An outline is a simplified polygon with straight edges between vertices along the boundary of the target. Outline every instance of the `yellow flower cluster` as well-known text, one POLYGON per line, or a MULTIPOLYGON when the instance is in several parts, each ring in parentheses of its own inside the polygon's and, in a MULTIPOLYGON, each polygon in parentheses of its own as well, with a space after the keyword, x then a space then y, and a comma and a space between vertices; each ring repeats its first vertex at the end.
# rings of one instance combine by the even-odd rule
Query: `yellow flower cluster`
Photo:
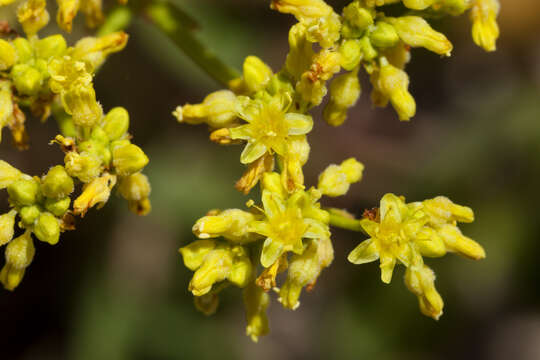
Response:
POLYGON ((147 177, 140 172, 150 161, 141 148, 131 143, 129 132, 129 114, 123 107, 117 107, 104 114, 101 106, 97 100, 92 80, 95 71, 105 60, 107 56, 124 48, 128 38, 124 32, 118 32, 100 37, 87 37, 80 40, 72 47, 68 46, 63 36, 57 35, 39 38, 37 33, 49 20, 44 1, 29 0, 18 8, 18 18, 28 36, 0 39, 0 134, 3 127, 7 127, 11 130, 15 144, 22 149, 26 148, 25 114, 20 108, 29 108, 33 115, 45 120, 52 114, 58 123, 60 132, 51 143, 58 143, 65 154, 64 164, 51 167, 46 174, 40 177, 27 175, 0 159, 0 189, 6 189, 11 210, 0 217, 0 245, 5 245, 6 263, 0 273, 0 280, 6 289, 13 290, 21 282, 26 268, 31 262, 35 252, 32 236, 43 242, 53 245, 58 243, 61 232, 74 229, 74 214, 83 217, 90 208, 104 206, 116 184, 120 195, 128 201, 130 210, 139 215, 146 215, 151 209, 149 198, 151 188, 147 177), (15 238, 16 226, 25 232, 15 238), (81 184, 82 192, 75 196, 77 184, 81 184))
POLYGON ((186 267, 195 272, 189 287, 195 298, 195 306, 207 315, 215 312, 218 304, 218 293, 231 284, 243 288, 248 323, 246 332, 254 340, 269 331, 265 311, 269 304, 268 290, 277 291, 279 302, 288 309, 297 309, 302 288, 312 289, 322 270, 334 260, 329 225, 367 232, 371 237, 350 253, 349 260, 355 264, 381 259, 382 280, 389 283, 395 264, 400 263, 407 267, 405 279, 409 289, 418 296, 422 312, 434 318, 441 316, 443 303, 434 286, 434 274, 423 262, 423 256, 436 257, 451 251, 476 259, 486 256, 479 244, 462 235, 456 225, 457 221, 473 221, 471 209, 453 204, 443 196, 420 203, 405 204, 403 199, 390 194, 382 198, 380 208, 369 218, 357 220, 342 211, 322 208, 320 196, 341 196, 362 177, 363 165, 352 158, 338 165, 331 165, 320 175, 317 188, 306 189, 302 168, 308 160, 310 149, 307 136, 315 125, 309 111, 322 103, 329 90, 329 98, 322 115, 329 125, 339 126, 346 120, 348 109, 356 103, 361 93, 358 75, 361 68, 369 75, 373 88, 371 98, 376 106, 392 105, 401 120, 408 120, 416 114, 416 102, 408 90, 409 78, 404 69, 410 58, 410 48, 422 47, 442 56, 450 56, 453 46, 445 35, 433 29, 426 19, 442 15, 458 16, 470 10, 473 27, 473 40, 488 51, 494 50, 498 32, 495 20, 499 9, 497 0, 354 0, 339 14, 322 0, 272 0, 271 8, 294 16, 298 21, 289 31, 289 52, 281 69, 276 73, 259 58, 250 55, 244 60, 242 76, 228 82, 228 88, 211 93, 201 103, 178 106, 173 114, 180 123, 208 125, 211 130, 210 140, 219 144, 245 144, 239 160, 248 167, 235 187, 246 195, 260 182, 261 205, 248 201, 249 212, 238 209, 214 210, 196 222, 192 231, 200 239, 180 249, 186 267), (383 5, 401 3, 403 16, 387 15, 383 5), (284 283, 278 287, 276 275, 288 271, 284 283), (257 276, 257 267, 263 268, 257 276))

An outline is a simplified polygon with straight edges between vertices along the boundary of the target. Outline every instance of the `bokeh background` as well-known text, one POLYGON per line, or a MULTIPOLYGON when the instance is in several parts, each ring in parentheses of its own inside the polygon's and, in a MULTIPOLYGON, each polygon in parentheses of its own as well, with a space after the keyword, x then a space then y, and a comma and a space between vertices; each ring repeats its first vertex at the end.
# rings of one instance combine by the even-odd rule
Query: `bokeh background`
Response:
MULTIPOLYGON (((146 171, 152 182, 153 213, 143 219, 129 213, 125 202, 117 197, 100 211, 91 211, 77 226, 77 231, 65 233, 57 246, 38 243, 36 257, 16 292, 0 291, 0 359, 121 359, 403 359, 540 359, 540 272, 537 265, 540 248, 539 183, 540 169, 540 3, 536 0, 503 0, 500 17, 501 35, 497 52, 488 54, 472 44, 467 16, 444 20, 434 25, 446 33, 454 44, 453 57, 442 59, 421 49, 414 50, 408 70, 419 113, 410 123, 400 123, 392 109, 373 109, 369 100, 369 85, 363 77, 363 95, 347 122, 337 130, 325 124, 316 110, 316 126, 310 137, 313 152, 305 169, 308 184, 313 184, 326 165, 354 156, 366 165, 364 179, 345 197, 326 202, 358 214, 374 206, 386 191, 405 195, 411 202, 443 194, 476 210, 476 221, 461 228, 486 248, 488 258, 478 263, 451 255, 442 259, 426 260, 438 275, 436 285, 446 302, 445 313, 438 323, 419 314, 416 298, 407 291, 401 279, 403 269, 398 270, 391 285, 381 284, 377 264, 354 266, 346 261, 347 254, 364 236, 335 229, 333 236, 337 256, 332 266, 324 271, 313 292, 302 294, 300 308, 293 312, 283 309, 275 300, 270 307, 271 334, 254 345, 244 334, 244 315, 240 292, 232 288, 222 293, 219 313, 209 318, 195 311, 187 285, 191 274, 183 265, 177 249, 193 240, 191 225, 210 208, 241 207, 249 198, 235 192, 232 186, 243 170, 238 160, 241 147, 219 147, 207 141, 208 129, 177 124, 171 114, 176 105, 199 101, 204 95, 220 87, 155 30, 139 19, 127 31, 132 35, 126 50, 111 57, 95 79, 98 97, 106 110, 121 104, 131 112, 131 133, 152 159, 146 171)), ((267 1, 237 0, 177 1, 200 22, 199 36, 230 64, 239 67, 247 54, 259 55, 277 71, 283 62, 287 49, 287 30, 294 18, 270 11, 267 1)), ((22 153, 12 149, 8 140, 0 144, 0 156, 27 172, 39 174, 63 160, 59 149, 46 143, 56 134, 53 121, 42 125, 30 119, 31 150, 22 153)), ((87 33, 80 15, 72 40, 87 33)), ((0 13, 0 17, 14 24, 13 7, 0 13)), ((5 195, 1 195, 0 212, 7 210, 5 195)), ((345 3, 341 1, 329 1, 339 10, 345 3)), ((46 32, 57 32, 54 23, 46 32)))

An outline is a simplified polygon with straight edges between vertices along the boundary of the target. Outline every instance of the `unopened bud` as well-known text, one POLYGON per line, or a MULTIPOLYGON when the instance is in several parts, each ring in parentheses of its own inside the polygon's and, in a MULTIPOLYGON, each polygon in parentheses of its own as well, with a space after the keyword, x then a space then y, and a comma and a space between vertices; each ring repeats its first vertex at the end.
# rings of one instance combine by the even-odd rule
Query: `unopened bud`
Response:
POLYGON ((58 243, 60 235, 60 224, 58 219, 52 214, 48 212, 43 212, 39 217, 34 227, 33 231, 37 238, 41 241, 54 245, 58 243))
POLYGON ((68 174, 63 166, 58 165, 50 169, 48 173, 42 178, 41 190, 44 195, 49 198, 56 199, 65 197, 72 193, 74 189, 74 183, 72 178, 68 174))
POLYGON ((132 144, 124 146, 115 148, 112 152, 113 160, 113 165, 115 170, 118 175, 124 176, 132 174, 137 172, 141 170, 148 164, 149 160, 147 156, 139 146, 132 144))
POLYGON ((127 132, 129 127, 129 114, 125 108, 121 107, 115 107, 107 113, 108 114, 104 117, 102 127, 108 137, 112 141, 117 140, 124 136, 127 132))
POLYGON ((39 194, 39 186, 38 182, 34 179, 19 179, 12 183, 7 187, 10 202, 19 206, 31 205, 36 202, 39 194))

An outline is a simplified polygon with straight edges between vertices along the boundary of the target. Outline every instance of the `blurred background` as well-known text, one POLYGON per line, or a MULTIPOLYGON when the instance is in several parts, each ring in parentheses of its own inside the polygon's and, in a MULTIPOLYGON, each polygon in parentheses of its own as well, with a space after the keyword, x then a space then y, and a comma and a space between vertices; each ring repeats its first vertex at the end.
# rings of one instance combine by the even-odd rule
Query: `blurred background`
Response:
MULTIPOLYGON (((333 234, 336 257, 332 266, 324 271, 313 292, 302 294, 300 308, 292 313, 273 301, 269 310, 271 334, 254 344, 244 334, 245 323, 241 293, 233 287, 222 293, 219 313, 209 318, 195 311, 187 287, 191 274, 183 265, 177 249, 193 240, 191 225, 211 208, 241 207, 249 198, 235 192, 233 185, 244 169, 238 162, 241 147, 220 147, 209 142, 207 128, 177 124, 170 112, 178 105, 201 100, 207 93, 221 88, 155 30, 139 19, 128 30, 131 36, 127 49, 111 57, 95 78, 96 93, 105 110, 121 105, 130 110, 134 139, 152 159, 145 171, 152 181, 153 213, 141 219, 127 211, 127 204, 117 196, 100 211, 91 211, 77 226, 77 231, 65 233, 56 247, 37 242, 37 255, 16 292, 0 291, 0 359, 142 359, 380 359, 540 359, 540 272, 537 265, 540 248, 539 184, 540 154, 540 3, 536 0, 503 0, 500 18, 501 36, 496 53, 487 54, 472 43, 467 16, 446 19, 433 25, 447 35, 454 45, 453 57, 443 59, 422 49, 413 50, 408 71, 419 111, 410 123, 400 123, 392 109, 373 109, 369 100, 370 86, 363 76, 363 96, 342 128, 330 128, 315 110, 316 126, 310 137, 312 152, 305 170, 308 184, 315 184, 319 171, 352 155, 365 164, 364 179, 345 196, 325 203, 344 208, 358 215, 376 205, 386 191, 404 195, 411 202, 442 194, 475 210, 476 222, 462 226, 463 232, 485 246, 488 258, 478 263, 454 255, 426 261, 438 274, 436 285, 445 300, 444 316, 437 322, 420 314, 415 296, 409 293, 401 280, 403 269, 399 268, 391 285, 381 284, 378 265, 353 266, 345 257, 364 237, 359 234, 336 230, 333 234)), ((278 71, 287 53, 287 31, 295 19, 269 10, 268 1, 236 0, 177 1, 200 22, 199 37, 206 42, 227 62, 239 68, 245 55, 258 55, 278 71)), ((18 152, 10 146, 8 135, 0 146, 0 157, 29 173, 39 174, 63 160, 60 150, 46 143, 56 134, 54 122, 41 125, 31 118, 28 127, 32 142, 30 151, 18 152)), ((71 40, 86 34, 81 14, 71 40)), ((15 23, 12 6, 0 13, 0 17, 15 23)), ((0 195, 0 214, 8 208, 4 194, 0 195)), ((329 1, 339 11, 346 1, 329 1)), ((54 23, 45 32, 58 31, 54 23)))

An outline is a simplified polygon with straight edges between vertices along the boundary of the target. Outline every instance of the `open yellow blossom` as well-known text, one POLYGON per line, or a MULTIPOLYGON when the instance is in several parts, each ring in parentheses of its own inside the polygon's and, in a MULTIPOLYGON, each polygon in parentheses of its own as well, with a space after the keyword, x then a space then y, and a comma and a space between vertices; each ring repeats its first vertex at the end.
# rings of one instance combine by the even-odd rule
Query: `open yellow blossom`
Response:
POLYGON ((266 153, 275 153, 283 157, 287 156, 289 145, 294 135, 304 135, 311 131, 313 124, 311 116, 298 113, 287 112, 292 100, 279 96, 263 100, 259 99, 254 100, 244 97, 239 97, 240 103, 237 113, 238 117, 246 121, 248 124, 243 125, 229 129, 230 135, 232 139, 237 139, 246 140, 247 143, 241 155, 240 161, 244 164, 248 164, 254 162, 266 153))
MULTIPOLYGON (((312 201, 314 195, 301 190, 286 196, 281 193, 273 191, 268 186, 262 190, 262 200, 265 219, 258 221, 253 221, 249 226, 251 231, 266 237, 261 254, 261 264, 265 267, 269 267, 283 254, 291 251, 297 254, 303 254, 304 248, 303 239, 319 239, 325 237, 329 237, 330 233, 327 224, 323 222, 317 211, 323 212, 314 205, 312 201)), ((269 174, 273 179, 269 182, 281 184, 279 176, 269 174)))

